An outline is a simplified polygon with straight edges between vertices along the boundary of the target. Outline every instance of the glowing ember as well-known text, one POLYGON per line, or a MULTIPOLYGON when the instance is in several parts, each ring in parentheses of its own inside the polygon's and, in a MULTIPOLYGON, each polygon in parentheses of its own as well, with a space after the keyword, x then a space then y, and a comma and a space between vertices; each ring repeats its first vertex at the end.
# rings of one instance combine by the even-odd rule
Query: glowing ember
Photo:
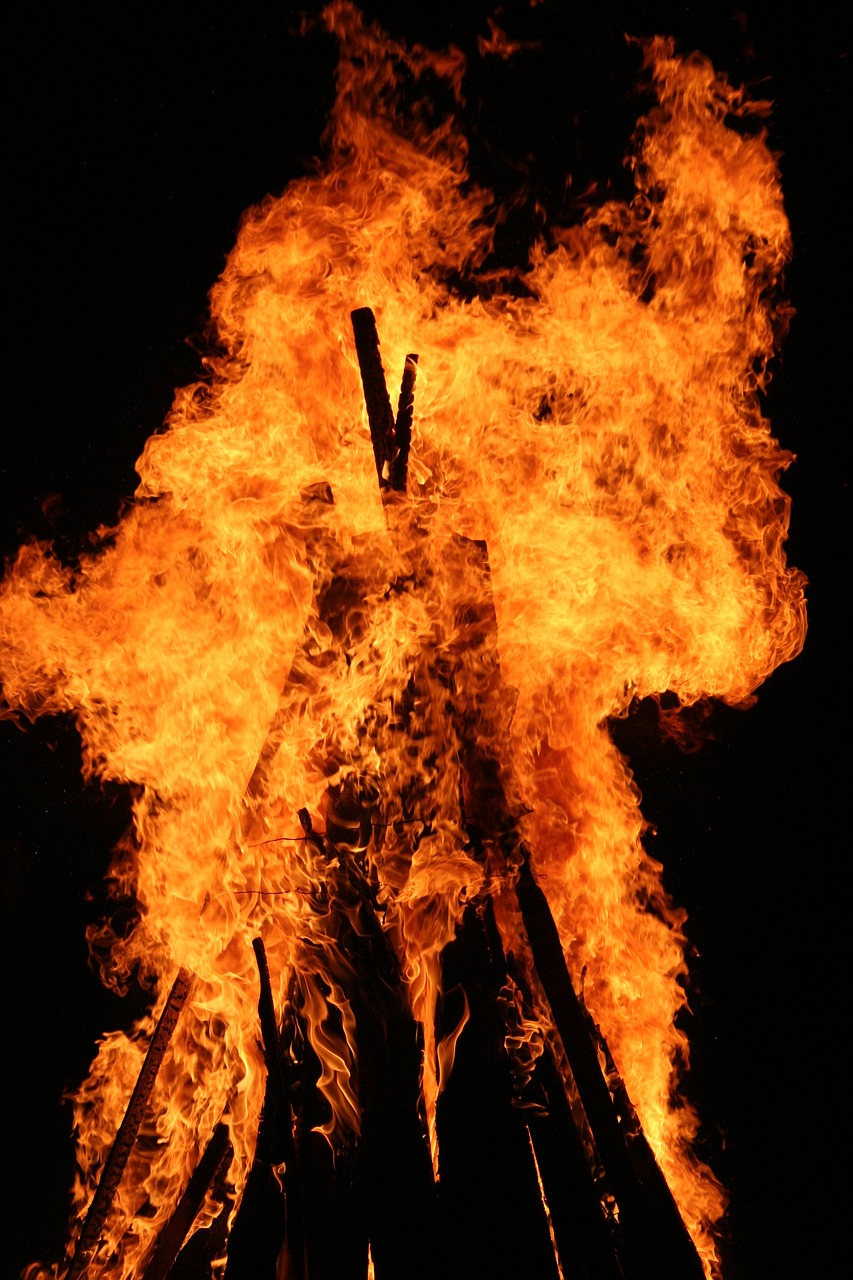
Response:
MULTIPOLYGON (((135 505, 76 570, 63 567, 44 544, 24 547, 2 586, 0 670, 9 715, 75 714, 88 774, 134 784, 134 860, 122 860, 117 891, 136 894, 141 922, 109 952, 112 975, 149 974, 160 1001, 131 1035, 108 1033, 77 1098, 76 1234, 138 1074, 146 1043, 179 967, 195 979, 152 1096, 149 1141, 134 1148, 98 1252, 109 1276, 137 1276, 223 1114, 233 1150, 228 1178, 236 1202, 251 1168, 266 1075, 258 1034, 254 937, 263 936, 278 1008, 296 998, 318 1059, 328 1141, 344 1145, 360 1126, 356 1024, 326 902, 345 891, 306 832, 352 821, 352 846, 364 855, 423 1039, 423 1102, 434 1162, 439 1158, 434 1115, 468 1011, 436 1041, 441 956, 472 897, 490 890, 506 950, 523 951, 520 923, 507 895, 517 869, 487 829, 478 850, 468 828, 479 807, 460 762, 465 750, 489 752, 559 927, 570 970, 604 1036, 710 1275, 724 1192, 691 1152, 698 1119, 674 1095, 688 1049, 674 1019, 684 1003, 684 914, 667 899, 658 865, 644 852, 637 792, 605 725, 635 698, 671 692, 685 705, 710 696, 738 704, 803 644, 802 578, 782 556, 788 509, 776 477, 790 459, 773 442, 757 398, 784 314, 775 289, 790 246, 774 161, 761 135, 728 125, 755 110, 700 58, 678 59, 664 39, 644 51, 658 104, 641 124, 632 204, 609 204, 533 245, 524 274, 484 270, 500 210, 467 180, 465 141, 453 123, 402 105, 402 82, 437 80, 461 96, 462 55, 403 49, 337 2, 324 15, 342 46, 327 168, 249 212, 211 303, 224 354, 211 361, 209 380, 178 393, 167 430, 145 444, 135 505), (380 498, 349 315, 367 305, 375 311, 389 387, 399 387, 408 351, 420 355, 407 500, 380 498), (494 599, 497 645, 481 624, 494 599)), ((518 1016, 515 1061, 551 1030, 518 1016)), ((210 1223, 219 1207, 209 1199, 196 1224, 210 1223)))

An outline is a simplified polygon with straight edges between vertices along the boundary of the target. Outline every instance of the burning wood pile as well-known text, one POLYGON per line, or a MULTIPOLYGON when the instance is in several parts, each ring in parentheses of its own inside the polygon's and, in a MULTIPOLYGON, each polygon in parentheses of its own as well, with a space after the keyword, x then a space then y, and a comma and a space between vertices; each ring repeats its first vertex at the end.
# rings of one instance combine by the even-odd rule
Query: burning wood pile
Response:
POLYGON ((748 105, 703 59, 679 60, 663 39, 645 51, 659 103, 640 128, 634 202, 606 205, 533 247, 526 269, 494 269, 488 258, 499 209, 467 176, 465 143, 453 122, 403 105, 403 84, 439 81, 460 99, 463 58, 395 44, 340 1, 324 17, 342 44, 328 168, 251 212, 212 299, 222 353, 209 359, 209 379, 178 394, 168 430, 145 445, 136 504, 85 563, 67 569, 43 546, 25 547, 3 586, 1 672, 9 713, 75 712, 90 774, 134 784, 134 836, 115 861, 116 893, 135 895, 140 917, 128 936, 97 939, 106 980, 119 987, 135 972, 156 990, 155 1010, 129 1035, 109 1033, 76 1100, 80 1176, 68 1259, 47 1276, 321 1278, 475 1275, 637 1280, 712 1275, 724 1192, 691 1152, 699 1121, 676 1092, 688 1049, 675 1017, 684 1004, 684 922, 642 846, 637 791, 605 728, 635 698, 673 691, 684 705, 710 695, 740 701, 803 641, 802 580, 782 556, 788 509, 776 479, 785 462, 758 410, 757 393, 786 313, 775 294, 789 239, 772 158, 759 131, 727 127, 748 105), (393 413, 372 305, 401 394, 393 413))

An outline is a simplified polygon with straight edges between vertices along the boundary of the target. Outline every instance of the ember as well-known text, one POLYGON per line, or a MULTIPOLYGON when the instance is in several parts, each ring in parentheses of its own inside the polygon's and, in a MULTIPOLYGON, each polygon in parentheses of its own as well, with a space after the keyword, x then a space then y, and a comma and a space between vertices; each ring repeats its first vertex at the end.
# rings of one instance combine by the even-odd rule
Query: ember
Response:
MULTIPOLYGON (((643 48, 657 103, 642 120, 634 158, 635 198, 596 205, 582 223, 543 232, 524 267, 495 265, 496 202, 470 180, 460 127, 420 105, 420 91, 462 101, 464 58, 396 43, 340 1, 324 12, 341 50, 327 167, 249 212, 211 301, 219 344, 204 381, 178 392, 167 431, 146 442, 135 503, 74 567, 63 565, 45 544, 25 546, 3 584, 1 674, 10 715, 74 714, 81 733, 86 774, 134 786, 133 842, 115 867, 116 896, 134 895, 140 918, 103 961, 113 983, 140 971, 157 992, 153 1008, 130 1033, 109 1032, 75 1101, 79 1167, 67 1275, 175 1276, 201 1239, 225 1275, 362 1275, 433 1275, 452 1267, 511 1275, 713 1275, 724 1191, 693 1151, 698 1119, 677 1093, 688 1055, 683 1032, 685 921, 643 845, 636 787, 605 726, 639 698, 672 694, 685 707, 712 696, 737 705, 803 644, 802 577, 783 560, 788 508, 776 480, 790 458, 775 445, 756 399, 787 314, 777 289, 790 244, 773 159, 743 97, 702 58, 681 59, 663 38, 643 48), (465 1233, 469 1214, 500 1238, 465 1233)), ((495 27, 489 50, 508 51, 495 27)))

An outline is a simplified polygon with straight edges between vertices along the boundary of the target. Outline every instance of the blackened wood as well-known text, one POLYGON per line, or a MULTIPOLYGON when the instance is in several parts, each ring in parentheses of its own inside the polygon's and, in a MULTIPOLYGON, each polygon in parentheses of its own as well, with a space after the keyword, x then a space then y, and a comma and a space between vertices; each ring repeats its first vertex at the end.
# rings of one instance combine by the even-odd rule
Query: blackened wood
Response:
POLYGON ((414 390, 416 380, 418 355, 411 353, 406 356, 396 418, 393 415, 380 353, 380 344, 374 315, 371 309, 365 307, 352 311, 351 318, 380 491, 406 492, 408 459, 410 449, 414 390))
POLYGON ((468 1020, 456 1042, 454 1064, 437 1103, 442 1234, 448 1245, 443 1274, 456 1280, 481 1275, 497 1280, 515 1280, 523 1275, 557 1279, 558 1271, 523 1113, 514 1107, 509 1063, 504 1044, 506 1030, 496 996, 502 984, 501 955, 496 956, 489 946, 478 906, 468 906, 454 938, 442 952, 442 981, 445 994, 439 1010, 438 1033, 453 1032, 467 1003, 468 1020))
POLYGON ((305 1213, 305 1234, 308 1280, 368 1280, 368 1236, 364 1206, 357 1193, 354 1170, 354 1138, 349 1141, 336 1141, 334 1149, 320 1128, 328 1124, 331 1114, 329 1104, 317 1087, 323 1068, 311 1044, 302 1005, 309 985, 321 990, 316 976, 295 973, 292 980, 283 1025, 283 1056, 292 1066, 293 1083, 291 1089, 296 1116, 295 1137, 305 1213))
MULTIPOLYGON (((229 1220, 233 1202, 228 1194, 224 1173, 221 1169, 210 1192, 221 1201, 222 1207, 213 1222, 208 1226, 194 1231, 186 1240, 168 1275, 168 1280, 212 1280, 214 1261, 222 1258, 226 1251, 229 1220)), ((223 1165, 226 1170, 229 1161, 223 1161, 223 1165)))
MULTIPOLYGON (((534 1066, 530 1082, 522 1092, 523 1112, 535 1153, 559 1258, 565 1275, 574 1280, 627 1280, 618 1260, 621 1252, 617 1225, 606 1220, 589 1161, 568 1100, 565 1084, 546 1038, 534 1066)), ((526 1016, 535 1018, 535 1004, 525 975, 514 955, 504 957, 504 971, 518 989, 526 1016)), ((495 917, 493 901, 490 897, 482 914, 491 952, 504 956, 502 939, 495 917)))
POLYGON ((298 1137, 299 1162, 305 1196, 306 1216, 305 1225, 309 1280, 368 1280, 368 1229, 364 1203, 356 1181, 355 1151, 332 1151, 324 1135, 310 1130, 307 1126, 300 1126, 298 1137))
POLYGON ((155 1250, 144 1272, 144 1280, 166 1280, 200 1209, 206 1195, 223 1164, 232 1157, 228 1126, 221 1121, 216 1128, 171 1217, 161 1233, 155 1250))
POLYGON ((547 1044, 533 1069, 532 1098, 540 1090, 546 1113, 530 1110, 527 1120, 549 1210, 559 1257, 565 1274, 579 1280, 624 1280, 624 1272, 619 1260, 623 1253, 620 1248, 616 1224, 608 1225, 593 1179, 587 1157, 577 1130, 557 1067, 547 1044))
POLYGON ((268 1092, 275 1114, 276 1138, 273 1145, 277 1149, 270 1153, 273 1160, 293 1161, 295 1156, 290 1108, 279 1042, 278 1020, 276 1014, 267 959, 263 940, 259 937, 251 941, 258 968, 260 986, 258 1008, 269 1084, 268 1092))
MULTIPOLYGON (((268 1166, 284 1162, 285 1247, 289 1264, 288 1275, 294 1278, 307 1273, 305 1254, 304 1215, 301 1183, 293 1134, 293 1121, 280 1044, 279 1030, 264 942, 259 936, 252 941, 258 969, 260 986, 258 1009, 268 1076, 265 1100, 265 1122, 259 1135, 255 1162, 258 1169, 264 1161, 268 1166)), ((268 1195, 275 1199, 275 1190, 270 1188, 268 1195)))
POLYGON ((605 1061, 615 1108, 625 1135, 633 1166, 646 1194, 653 1197, 667 1208, 670 1213, 680 1216, 675 1200, 646 1136, 623 1079, 616 1069, 615 1063, 606 1040, 584 1004, 582 1009, 592 1037, 605 1061))
POLYGON ((354 1193, 361 1203, 370 1243, 376 1280, 432 1280, 442 1269, 436 1226, 436 1194, 428 1148, 419 1115, 421 1052, 416 1025, 404 990, 398 961, 376 914, 371 887, 348 848, 324 843, 327 859, 328 920, 325 928, 335 955, 343 959, 333 976, 348 998, 355 1021, 358 1048, 357 1087, 362 1110, 361 1131, 355 1152, 354 1193))
MULTIPOLYGON (((529 852, 521 841, 496 757, 474 726, 489 723, 493 734, 505 715, 496 644, 496 619, 491 596, 487 550, 483 544, 469 543, 459 564, 476 581, 472 606, 456 619, 470 648, 492 661, 473 663, 469 651, 459 654, 458 696, 453 703, 457 732, 463 747, 463 808, 468 829, 476 847, 485 837, 502 842, 509 865, 520 865, 516 892, 535 967, 562 1043, 611 1188, 619 1205, 625 1256, 636 1262, 636 1275, 661 1280, 670 1275, 679 1280, 701 1280, 704 1270, 669 1189, 656 1164, 648 1178, 632 1160, 628 1144, 631 1134, 620 1122, 583 1013, 572 986, 558 931, 545 895, 532 876, 529 852)), ((646 1167, 648 1146, 644 1138, 638 1150, 646 1167)))
POLYGON ((417 373, 418 355, 410 352, 406 357, 394 429, 394 455, 391 468, 391 488, 396 491, 405 493, 407 488, 407 471, 412 429, 415 384, 417 373))
MULTIPOLYGON (((285 1242, 287 1227, 285 1199, 271 1162, 261 1155, 253 1162, 242 1195, 237 1213, 228 1235, 225 1280, 277 1280, 279 1255, 285 1242)), ((270 1134, 272 1109, 267 1106, 266 1096, 258 1136, 256 1149, 269 1149, 272 1139, 270 1134)), ((303 1280, 301 1268, 294 1273, 303 1280)))
POLYGON ((394 420, 381 359, 379 341, 374 314, 371 309, 365 307, 352 311, 351 318, 369 423, 378 480, 381 489, 389 489, 391 480, 391 463, 393 454, 394 420))
POLYGON ((628 1145, 567 968, 560 937, 544 893, 534 879, 527 850, 520 846, 522 856, 516 892, 536 971, 546 995, 562 1043, 609 1182, 619 1206, 621 1230, 637 1274, 655 1280, 704 1280, 704 1269, 665 1180, 663 1191, 657 1182, 641 1183, 631 1160, 628 1145))
POLYGON ((150 1042, 140 1073, 103 1170, 65 1279, 78 1280, 90 1263, 145 1113, 161 1063, 168 1047, 181 1010, 192 987, 192 976, 186 969, 180 968, 150 1042))

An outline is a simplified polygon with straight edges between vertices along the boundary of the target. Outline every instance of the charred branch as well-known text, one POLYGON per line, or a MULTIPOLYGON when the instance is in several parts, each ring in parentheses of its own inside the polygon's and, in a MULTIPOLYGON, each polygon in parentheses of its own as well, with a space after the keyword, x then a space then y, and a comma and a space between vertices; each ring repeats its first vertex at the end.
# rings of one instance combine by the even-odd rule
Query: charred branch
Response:
POLYGON ((381 359, 379 339, 374 314, 370 308, 361 308, 351 312, 351 318, 378 479, 381 490, 390 487, 391 463, 393 452, 394 420, 381 359))

